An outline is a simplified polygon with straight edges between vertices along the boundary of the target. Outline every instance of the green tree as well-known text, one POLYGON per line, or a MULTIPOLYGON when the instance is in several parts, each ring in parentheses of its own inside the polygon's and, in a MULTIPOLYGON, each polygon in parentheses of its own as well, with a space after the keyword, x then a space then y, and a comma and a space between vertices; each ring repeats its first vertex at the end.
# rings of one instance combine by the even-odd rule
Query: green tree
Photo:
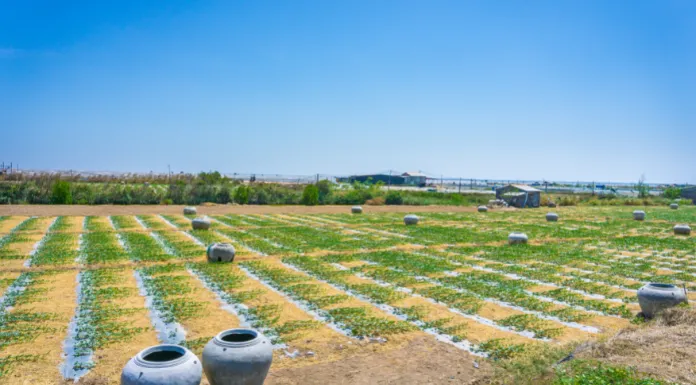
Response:
POLYGON ((403 199, 402 194, 396 191, 391 191, 386 195, 385 202, 388 205, 399 205, 403 204, 403 199))
POLYGON ((636 190, 639 198, 644 198, 648 197, 649 193, 649 187, 645 182, 645 176, 641 175, 635 187, 636 190))
POLYGON ((70 182, 58 180, 53 184, 52 191, 51 203, 56 204, 72 204, 73 200, 72 195, 71 186, 70 182))
POLYGON ((233 198, 235 203, 240 204, 248 204, 249 200, 249 187, 245 185, 240 185, 235 189, 234 196, 233 198))
POLYGON ((301 202, 302 204, 311 206, 319 204, 319 188, 315 185, 311 184, 306 186, 303 192, 301 202))

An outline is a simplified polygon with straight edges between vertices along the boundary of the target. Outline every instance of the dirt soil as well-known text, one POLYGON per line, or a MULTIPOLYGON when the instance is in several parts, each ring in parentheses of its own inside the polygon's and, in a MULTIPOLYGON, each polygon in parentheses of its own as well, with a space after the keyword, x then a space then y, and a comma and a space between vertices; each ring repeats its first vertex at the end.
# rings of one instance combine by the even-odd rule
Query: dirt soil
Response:
MULTIPOLYGON (((179 214, 183 212, 184 205, 0 205, 0 215, 33 216, 83 216, 92 215, 96 216, 113 215, 179 214)), ((199 215, 245 214, 317 214, 350 213, 350 206, 336 205, 309 206, 293 205, 279 206, 261 205, 202 205, 197 207, 199 215)), ((477 207, 469 206, 375 206, 363 205, 364 213, 404 212, 475 212, 477 207)), ((511 209, 493 209, 497 210, 513 210, 511 209)))
POLYGON ((415 339, 403 348, 390 350, 383 353, 348 357, 338 361, 302 367, 271 371, 265 383, 266 385, 329 384, 343 385, 394 384, 404 385, 413 384, 471 384, 489 374, 491 370, 489 364, 482 359, 471 355, 450 345, 436 341, 433 337, 428 336, 415 339))

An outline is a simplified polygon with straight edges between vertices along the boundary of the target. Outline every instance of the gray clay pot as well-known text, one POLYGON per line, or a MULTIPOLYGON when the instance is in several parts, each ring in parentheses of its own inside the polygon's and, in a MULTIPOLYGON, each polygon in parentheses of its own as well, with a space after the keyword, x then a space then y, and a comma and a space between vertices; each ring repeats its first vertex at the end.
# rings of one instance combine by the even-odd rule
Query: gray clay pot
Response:
POLYGON ((680 207, 679 206, 677 203, 671 203, 670 206, 671 209, 676 210, 680 207))
POLYGON ((407 225, 417 225, 419 220, 419 217, 415 215, 411 214, 404 216, 404 223, 407 225))
POLYGON ((683 289, 671 284, 649 283, 639 289, 637 293, 639 305, 643 314, 646 318, 651 318, 659 311, 679 304, 686 301, 686 294, 683 289))
POLYGON ((642 221, 645 219, 646 215, 644 211, 640 210, 637 210, 633 212, 633 216, 634 220, 642 221))
POLYGON ((192 228, 195 230, 207 230, 211 227, 211 222, 209 218, 205 217, 199 217, 192 220, 192 228))
POLYGON ((486 206, 478 206, 478 212, 486 212, 488 211, 488 207, 486 206))
POLYGON ((508 240, 509 244, 512 245, 521 244, 525 244, 528 242, 528 238, 526 234, 522 233, 514 232, 510 234, 509 233, 508 240))
POLYGON ((361 206, 354 206, 351 208, 351 212, 354 214, 360 214, 364 211, 363 210, 361 206))
POLYGON ((203 351, 203 367, 207 378, 211 385, 262 385, 271 366, 273 355, 272 346, 269 340, 260 333, 251 329, 230 329, 220 333, 207 343, 203 351))
POLYGON ((690 235, 691 231, 691 229, 689 225, 685 224, 679 224, 674 226, 673 230, 675 235, 690 235))
POLYGON ((546 220, 550 222, 554 222, 558 221, 559 217, 558 214, 551 212, 546 214, 546 220))
POLYGON ((233 262, 235 255, 235 249, 232 244, 226 243, 215 243, 208 246, 206 254, 208 262, 233 262))
POLYGON ((184 207, 184 211, 183 209, 184 215, 196 215, 197 213, 197 209, 194 207, 184 207))

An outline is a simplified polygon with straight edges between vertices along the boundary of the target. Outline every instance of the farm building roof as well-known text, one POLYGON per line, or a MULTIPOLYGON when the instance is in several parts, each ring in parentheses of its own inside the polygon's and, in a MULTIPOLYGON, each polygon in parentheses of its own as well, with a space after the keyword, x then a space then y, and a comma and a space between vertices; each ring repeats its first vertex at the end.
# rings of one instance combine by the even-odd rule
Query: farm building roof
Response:
POLYGON ((427 175, 423 173, 419 172, 406 172, 401 175, 403 176, 420 177, 427 177, 427 175))
POLYGON ((509 186, 512 186, 522 191, 529 192, 541 192, 541 190, 537 189, 527 185, 521 184, 512 184, 509 186))

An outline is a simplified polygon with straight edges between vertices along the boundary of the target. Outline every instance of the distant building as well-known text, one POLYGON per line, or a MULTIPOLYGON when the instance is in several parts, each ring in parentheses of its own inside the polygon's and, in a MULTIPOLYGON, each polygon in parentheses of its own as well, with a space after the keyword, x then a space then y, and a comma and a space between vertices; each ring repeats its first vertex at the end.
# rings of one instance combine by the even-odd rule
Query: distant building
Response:
POLYGON ((425 174, 418 172, 405 172, 400 176, 404 177, 404 183, 408 185, 422 186, 426 186, 427 177, 425 174))
POLYGON ((541 197, 541 190, 526 185, 518 184, 510 184, 496 189, 496 199, 501 199, 507 202, 511 206, 522 208, 528 207, 535 208, 540 207, 541 197))
POLYGON ((337 178, 337 182, 348 183, 352 183, 356 181, 363 183, 368 182, 375 183, 381 181, 386 185, 404 185, 404 177, 396 175, 382 174, 368 174, 366 175, 353 175, 353 176, 337 178))
POLYGON ((692 203, 696 204, 696 186, 686 186, 682 188, 681 193, 681 197, 684 198, 692 200, 692 203))

